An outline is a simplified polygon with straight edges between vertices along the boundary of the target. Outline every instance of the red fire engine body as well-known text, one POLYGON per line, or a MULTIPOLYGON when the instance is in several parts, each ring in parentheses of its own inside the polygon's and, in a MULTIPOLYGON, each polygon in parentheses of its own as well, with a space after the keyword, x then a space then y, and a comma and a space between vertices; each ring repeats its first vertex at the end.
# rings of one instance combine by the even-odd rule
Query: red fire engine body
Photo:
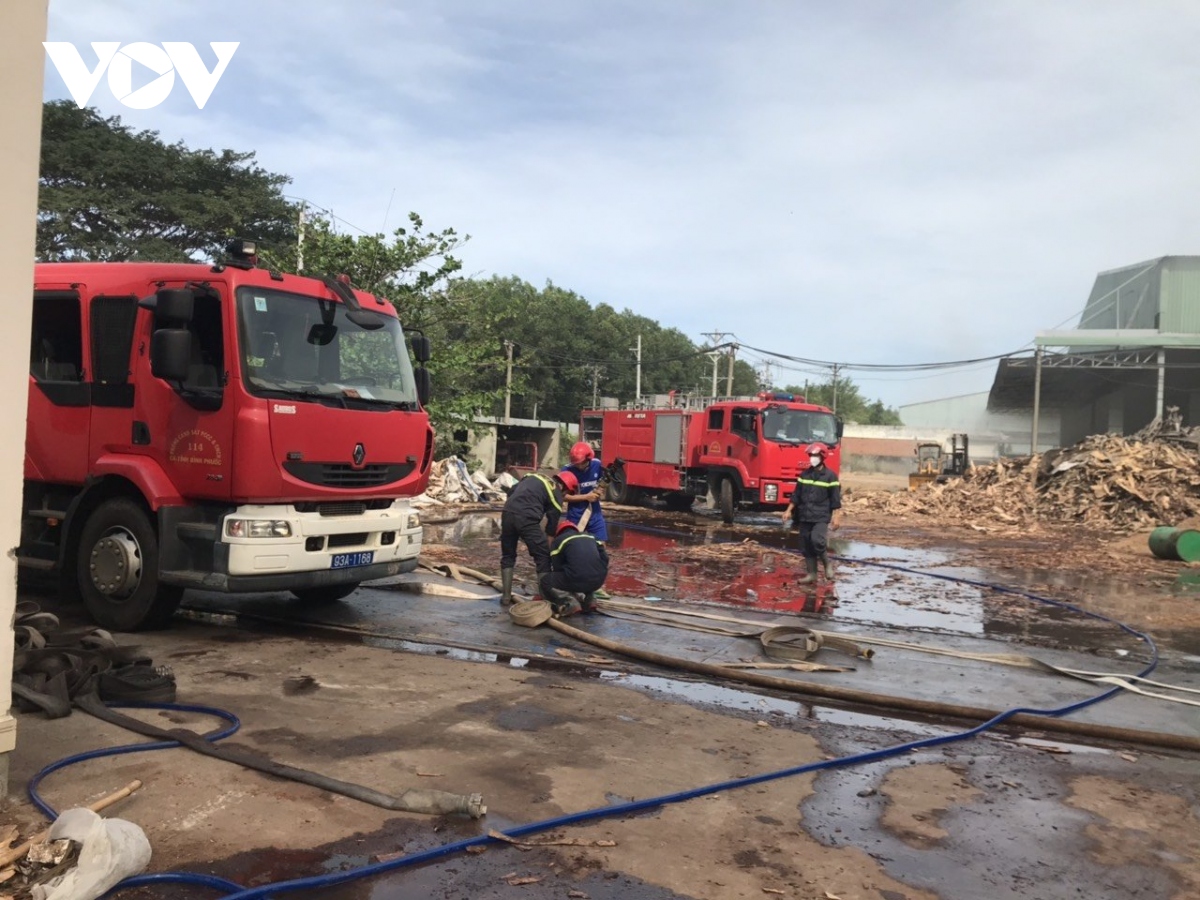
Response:
MULTIPOLYGON (((304 601, 327 602, 347 596, 362 581, 415 569, 422 542, 420 520, 406 499, 426 489, 434 434, 422 406, 430 389, 427 369, 413 369, 393 305, 349 287, 342 281, 281 274, 256 268, 252 246, 226 265, 131 263, 49 263, 36 266, 20 564, 57 575, 62 590, 79 596, 96 622, 121 631, 165 624, 186 588, 231 592, 290 591, 304 601)), ((415 334, 412 353, 421 364, 429 358, 428 339, 415 334)))
POLYGON ((781 510, 787 505, 798 474, 809 466, 806 449, 811 442, 823 442, 831 449, 825 464, 839 472, 842 423, 829 409, 804 402, 789 394, 763 393, 754 398, 713 401, 684 401, 677 404, 673 395, 664 408, 587 410, 581 413, 582 439, 599 443, 601 459, 608 464, 618 457, 626 461, 623 470, 614 471, 607 498, 618 503, 637 503, 644 495, 661 497, 673 508, 687 509, 697 497, 712 496, 726 523, 733 521, 736 508, 781 510))

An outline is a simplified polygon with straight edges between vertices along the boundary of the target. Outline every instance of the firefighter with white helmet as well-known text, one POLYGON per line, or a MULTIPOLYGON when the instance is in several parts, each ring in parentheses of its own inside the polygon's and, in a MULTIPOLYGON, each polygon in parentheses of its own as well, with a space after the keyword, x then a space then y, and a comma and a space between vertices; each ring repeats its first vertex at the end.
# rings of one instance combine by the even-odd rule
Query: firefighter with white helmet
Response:
POLYGON ((828 532, 839 528, 841 517, 841 489, 837 474, 824 464, 830 450, 825 444, 818 442, 808 446, 809 466, 800 472, 782 520, 786 526, 793 522, 797 524, 800 532, 801 551, 805 559, 807 574, 798 581, 802 584, 811 584, 818 580, 819 567, 823 567, 825 579, 832 582, 835 570, 827 554, 828 532))

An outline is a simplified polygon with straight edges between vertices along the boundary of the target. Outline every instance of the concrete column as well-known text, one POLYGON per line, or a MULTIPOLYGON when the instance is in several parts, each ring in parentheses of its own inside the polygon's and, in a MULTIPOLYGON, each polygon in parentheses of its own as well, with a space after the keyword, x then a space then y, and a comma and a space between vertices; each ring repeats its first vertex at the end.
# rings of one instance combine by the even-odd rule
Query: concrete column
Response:
POLYGON ((0 421, 4 421, 8 436, 0 444, 0 582, 0 720, 0 787, 7 796, 9 755, 16 744, 16 723, 10 714, 12 660, 14 649, 13 618, 16 600, 15 550, 19 542, 28 387, 28 337, 31 327, 33 273, 45 54, 42 46, 47 30, 48 0, 23 0, 4 4, 0 30, 0 123, 0 198, 0 275, 6 288, 5 322, 8 333, 16 336, 0 359, 0 421))

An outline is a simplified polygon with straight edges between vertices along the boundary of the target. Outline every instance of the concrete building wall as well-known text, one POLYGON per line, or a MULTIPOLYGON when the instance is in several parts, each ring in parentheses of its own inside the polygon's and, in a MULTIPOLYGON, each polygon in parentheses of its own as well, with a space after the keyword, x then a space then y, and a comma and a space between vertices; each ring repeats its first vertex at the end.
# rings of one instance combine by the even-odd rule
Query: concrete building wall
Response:
POLYGON ((0 269, 10 301, 5 307, 7 333, 18 336, 0 357, 0 384, 7 386, 0 394, 7 437, 0 444, 0 592, 0 717, 0 787, 7 796, 9 755, 16 745, 16 724, 11 715, 11 676, 14 647, 13 619, 16 601, 16 567, 14 549, 19 543, 29 373, 28 336, 31 330, 33 275, 45 53, 42 46, 47 30, 48 0, 24 0, 4 4, 0 34, 0 120, 5 123, 0 133, 0 269))

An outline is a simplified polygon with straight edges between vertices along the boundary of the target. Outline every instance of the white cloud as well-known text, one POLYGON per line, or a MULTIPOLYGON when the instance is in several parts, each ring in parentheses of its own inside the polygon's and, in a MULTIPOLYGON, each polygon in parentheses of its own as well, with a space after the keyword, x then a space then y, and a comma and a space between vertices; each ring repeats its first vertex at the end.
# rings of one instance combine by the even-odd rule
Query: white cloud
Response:
MULTIPOLYGON (((816 358, 885 363, 975 357, 1014 349, 1082 307, 1096 271, 1164 254, 1198 252, 1194 148, 1200 140, 1200 116, 1195 107, 1200 7, 1182 2, 843 3, 750 0, 737 4, 515 1, 507 4, 361 3, 336 10, 325 3, 167 5, 141 1, 55 0, 51 8, 51 40, 240 40, 239 52, 203 113, 182 92, 158 110, 126 111, 101 86, 93 100, 105 113, 189 144, 256 150, 262 166, 294 176, 293 190, 367 230, 379 230, 394 190, 389 227, 416 209, 433 229, 451 226, 474 237, 463 253, 467 272, 515 274, 537 285, 549 279, 594 301, 633 309, 696 337, 717 327, 755 346, 816 358)), ((948 379, 862 380, 865 392, 893 404, 988 387, 987 368, 948 379)), ((47 77, 49 95, 65 95, 54 77, 47 77)))

